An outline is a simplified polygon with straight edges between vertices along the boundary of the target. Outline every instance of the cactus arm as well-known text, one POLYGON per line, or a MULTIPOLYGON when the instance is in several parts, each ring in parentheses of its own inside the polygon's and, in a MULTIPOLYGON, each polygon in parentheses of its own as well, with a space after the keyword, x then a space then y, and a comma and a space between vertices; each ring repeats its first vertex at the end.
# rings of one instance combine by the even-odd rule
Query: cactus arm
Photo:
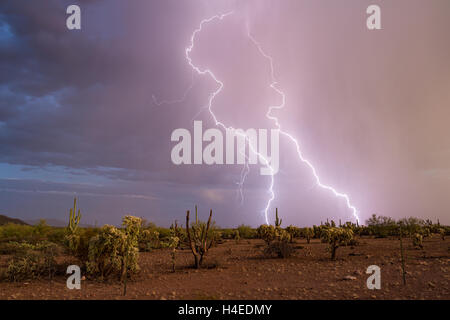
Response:
POLYGON ((206 254, 207 250, 207 241, 209 229, 210 229, 210 225, 212 217, 212 210, 211 208, 209 218, 207 223, 205 235, 204 240, 204 251, 206 254))

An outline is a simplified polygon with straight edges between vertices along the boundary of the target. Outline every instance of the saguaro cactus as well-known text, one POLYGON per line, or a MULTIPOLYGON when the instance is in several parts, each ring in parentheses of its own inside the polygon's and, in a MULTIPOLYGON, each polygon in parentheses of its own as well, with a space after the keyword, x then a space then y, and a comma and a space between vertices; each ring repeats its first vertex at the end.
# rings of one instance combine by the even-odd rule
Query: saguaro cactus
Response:
POLYGON ((276 208, 276 214, 275 227, 280 227, 282 222, 282 219, 279 219, 278 214, 278 208, 276 208))
POLYGON ((78 228, 81 217, 81 211, 79 208, 78 213, 76 212, 77 206, 76 201, 77 203, 77 199, 75 197, 74 199, 74 205, 73 209, 70 209, 70 213, 69 220, 68 228, 71 234, 75 234, 78 228))
POLYGON ((188 239, 189 244, 195 261, 195 268, 200 268, 202 264, 204 257, 207 253, 212 244, 212 238, 209 234, 212 216, 212 211, 211 209, 208 221, 206 225, 198 222, 198 217, 196 211, 196 221, 195 225, 191 226, 190 225, 189 217, 190 213, 188 209, 186 216, 186 231, 188 239))

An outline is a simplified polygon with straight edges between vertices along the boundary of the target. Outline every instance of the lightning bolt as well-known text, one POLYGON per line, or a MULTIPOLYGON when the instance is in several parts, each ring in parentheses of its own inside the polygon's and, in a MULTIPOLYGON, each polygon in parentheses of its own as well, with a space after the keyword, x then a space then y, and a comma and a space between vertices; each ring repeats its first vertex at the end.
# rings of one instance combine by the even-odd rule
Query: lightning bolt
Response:
MULTIPOLYGON (((269 190, 270 197, 264 212, 266 223, 268 223, 268 212, 271 203, 275 198, 275 194, 273 189, 274 185, 274 169, 270 166, 269 161, 265 156, 258 152, 256 147, 252 143, 248 136, 232 127, 228 127, 217 118, 212 108, 213 102, 215 98, 222 90, 224 86, 224 83, 218 79, 210 69, 202 69, 194 64, 190 55, 195 45, 195 41, 197 34, 203 30, 203 26, 215 20, 221 20, 234 13, 232 12, 220 15, 216 15, 201 21, 199 26, 192 34, 190 40, 190 44, 185 51, 185 56, 188 63, 194 71, 201 75, 208 75, 218 84, 218 88, 210 95, 207 106, 216 126, 222 127, 226 131, 230 131, 243 137, 249 146, 249 150, 257 155, 260 161, 269 169, 272 174, 270 175, 271 179, 269 190)), ((239 184, 238 183, 241 197, 243 200, 243 195, 242 190, 245 179, 249 171, 248 161, 246 156, 246 163, 241 175, 241 180, 239 184)))
MULTIPOLYGON (((216 125, 227 131, 231 131, 244 137, 249 146, 249 151, 255 153, 263 164, 270 169, 271 175, 271 179, 268 191, 269 197, 264 212, 266 223, 269 225, 268 212, 275 197, 274 186, 274 171, 270 164, 268 159, 258 152, 256 147, 252 145, 251 141, 248 136, 232 127, 228 127, 217 118, 212 107, 214 101, 217 95, 221 93, 224 87, 224 83, 218 79, 210 69, 202 69, 194 64, 190 55, 194 48, 197 35, 202 31, 205 25, 214 21, 221 21, 234 12, 230 12, 220 15, 215 15, 201 21, 197 29, 191 34, 189 46, 185 49, 185 57, 189 65, 197 74, 202 76, 207 75, 215 81, 218 85, 217 89, 210 94, 208 101, 207 108, 216 125)), ((286 95, 278 86, 275 76, 273 58, 265 52, 260 44, 251 34, 247 24, 247 36, 255 46, 263 57, 269 61, 270 66, 271 82, 270 87, 278 93, 282 99, 281 104, 273 106, 269 106, 266 116, 269 120, 273 121, 281 134, 289 139, 295 146, 300 161, 305 164, 311 171, 315 179, 316 185, 323 189, 330 191, 337 197, 343 199, 357 221, 359 219, 357 209, 351 203, 348 195, 344 193, 339 192, 331 186, 322 183, 317 171, 310 161, 305 158, 301 150, 300 145, 296 138, 287 132, 283 131, 278 119, 272 115, 272 111, 284 108, 286 103, 286 95)), ((246 177, 250 171, 246 156, 246 162, 241 174, 241 181, 238 183, 241 196, 243 200, 242 190, 246 177)), ((186 92, 182 100, 177 100, 174 102, 182 102, 192 87, 192 85, 186 92)), ((157 102, 154 97, 154 102, 159 105, 171 102, 157 102)))
POLYGON ((280 109, 284 108, 286 101, 286 95, 282 90, 277 87, 278 83, 275 77, 273 58, 267 54, 265 52, 259 42, 258 43, 251 34, 247 24, 247 34, 249 38, 254 44, 258 50, 261 55, 269 61, 270 67, 270 71, 272 82, 269 86, 278 93, 282 97, 282 101, 280 105, 270 106, 266 115, 267 118, 273 121, 279 130, 280 133, 285 136, 293 142, 295 146, 299 159, 305 164, 309 167, 315 179, 317 186, 324 189, 332 192, 336 197, 344 199, 348 208, 352 213, 354 218, 359 221, 358 213, 356 207, 351 204, 349 196, 347 194, 339 192, 331 186, 322 183, 317 171, 311 162, 305 158, 301 150, 299 142, 290 134, 282 130, 281 124, 279 123, 278 118, 271 115, 274 109, 280 109))

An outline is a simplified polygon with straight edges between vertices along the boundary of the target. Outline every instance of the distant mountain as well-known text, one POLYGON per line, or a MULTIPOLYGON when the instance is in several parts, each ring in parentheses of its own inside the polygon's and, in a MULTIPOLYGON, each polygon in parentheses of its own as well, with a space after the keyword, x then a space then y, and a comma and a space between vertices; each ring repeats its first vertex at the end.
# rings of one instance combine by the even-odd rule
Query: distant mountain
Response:
MULTIPOLYGON (((44 221, 45 220, 47 225, 54 227, 66 227, 68 224, 68 222, 66 221, 55 219, 50 218, 46 219, 44 217, 44 221)), ((36 219, 32 220, 24 220, 30 225, 37 225, 40 221, 40 219, 36 219)), ((90 228, 93 227, 92 225, 80 223, 80 227, 86 228, 90 228)))
POLYGON ((19 219, 13 218, 8 217, 4 215, 0 215, 0 225, 4 225, 10 223, 22 225, 28 225, 27 223, 19 219))

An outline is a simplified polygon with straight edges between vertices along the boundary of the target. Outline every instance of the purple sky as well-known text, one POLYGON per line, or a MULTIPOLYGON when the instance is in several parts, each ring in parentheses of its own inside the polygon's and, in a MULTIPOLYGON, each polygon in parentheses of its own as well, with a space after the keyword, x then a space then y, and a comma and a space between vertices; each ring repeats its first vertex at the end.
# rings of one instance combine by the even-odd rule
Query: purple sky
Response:
MULTIPOLYGON (((198 0, 121 1, 103 0, 79 1, 82 12, 82 31, 69 31, 66 27, 66 7, 77 2, 56 0, 41 1, 3 0, 0 4, 0 213, 24 219, 51 218, 66 220, 73 196, 78 195, 85 223, 118 223, 127 212, 167 226, 175 219, 183 222, 185 211, 197 204, 204 217, 212 207, 217 224, 224 227, 243 223, 256 226, 264 222, 263 211, 268 199, 269 177, 259 175, 259 166, 253 166, 244 186, 244 202, 239 201, 238 187, 242 166, 174 166, 170 159, 172 131, 177 128, 192 129, 194 119, 203 121, 204 128, 214 128, 214 122, 206 107, 210 93, 218 88, 209 76, 194 75, 184 56, 192 34, 202 19, 231 11, 235 13, 222 21, 209 24, 198 35, 191 58, 198 67, 210 69, 226 85, 213 104, 215 115, 227 125, 242 128, 275 128, 265 116, 269 106, 280 103, 280 95, 270 87, 270 65, 246 35, 246 25, 267 53, 273 57, 276 78, 287 99, 285 108, 275 113, 284 129, 297 138, 305 157, 313 163, 323 182, 348 195, 363 221, 373 213, 395 217, 416 216, 450 223, 450 2, 446 0, 370 0, 345 0, 222 1, 198 0), (366 9, 371 4, 381 5, 383 30, 369 31, 366 27, 366 9), (152 94, 160 100, 179 100, 193 83, 193 87, 180 103, 155 105, 152 94)), ((293 143, 280 137, 280 169, 275 181, 276 198, 270 210, 272 216, 277 206, 284 224, 310 225, 330 218, 348 220, 352 217, 343 200, 316 186, 310 169, 298 160, 293 143)))

